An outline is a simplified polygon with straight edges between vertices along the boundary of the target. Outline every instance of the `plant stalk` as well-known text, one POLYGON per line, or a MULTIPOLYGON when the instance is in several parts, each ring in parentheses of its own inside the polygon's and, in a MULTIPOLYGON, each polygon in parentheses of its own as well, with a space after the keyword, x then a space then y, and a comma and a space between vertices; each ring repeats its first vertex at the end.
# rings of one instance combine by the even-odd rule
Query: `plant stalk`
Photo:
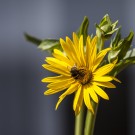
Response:
POLYGON ((84 122, 85 108, 84 104, 83 104, 79 114, 75 117, 75 134, 73 135, 82 135, 83 134, 84 122))
POLYGON ((93 101, 91 101, 94 111, 94 115, 90 110, 87 110, 87 113, 85 122, 84 135, 93 135, 94 131, 95 122, 97 113, 98 106, 99 102, 98 104, 93 101))

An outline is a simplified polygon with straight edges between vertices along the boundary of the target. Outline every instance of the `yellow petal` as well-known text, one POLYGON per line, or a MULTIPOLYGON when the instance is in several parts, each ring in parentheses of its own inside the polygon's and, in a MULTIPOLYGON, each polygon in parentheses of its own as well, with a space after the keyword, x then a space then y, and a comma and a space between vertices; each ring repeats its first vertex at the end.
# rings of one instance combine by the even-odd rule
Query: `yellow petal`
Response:
POLYGON ((111 48, 107 48, 101 51, 97 54, 97 58, 99 58, 103 57, 104 59, 104 57, 107 53, 107 52, 111 50, 111 48))
POLYGON ((63 57, 66 57, 67 58, 64 53, 57 49, 54 49, 54 53, 55 53, 63 57))
POLYGON ((61 69, 56 69, 58 68, 52 67, 53 66, 46 64, 41 65, 46 69, 55 73, 66 76, 71 76, 70 71, 68 74, 68 70, 65 71, 61 69))
POLYGON ((84 88, 83 92, 84 90, 84 102, 88 109, 92 111, 94 114, 94 111, 90 101, 90 98, 88 90, 85 88, 84 88))
POLYGON ((89 55, 91 55, 92 45, 90 41, 90 39, 91 41, 90 36, 88 36, 86 42, 86 66, 88 67, 92 64, 90 62, 91 58, 90 60, 91 56, 89 55))
POLYGON ((81 63, 80 58, 78 54, 79 53, 76 48, 72 41, 71 41, 69 37, 66 37, 66 42, 68 45, 69 46, 70 46, 72 53, 73 58, 76 64, 80 66, 81 63))
POLYGON ((70 65, 73 65, 75 63, 71 61, 63 54, 65 53, 63 53, 59 50, 58 49, 54 49, 54 51, 53 56, 58 59, 65 62, 70 65))
POLYGON ((44 82, 61 82, 59 81, 67 79, 71 78, 71 77, 60 75, 61 76, 48 77, 45 78, 40 81, 44 82))
POLYGON ((116 88, 116 86, 110 82, 93 82, 94 85, 96 85, 109 88, 116 88))
POLYGON ((67 83, 65 84, 64 82, 60 83, 61 82, 58 82, 54 83, 50 83, 49 86, 46 87, 51 88, 49 89, 43 93, 45 94, 43 95, 51 95, 57 93, 66 89, 69 88, 72 82, 67 83))
POLYGON ((106 82, 114 80, 111 78, 113 77, 107 76, 94 76, 93 81, 96 82, 94 81, 99 82, 106 82))
POLYGON ((75 95, 73 105, 74 112, 76 109, 77 105, 80 95, 80 94, 82 90, 82 86, 80 86, 76 92, 75 95))
POLYGON ((86 57, 87 67, 90 69, 92 69, 94 63, 96 58, 97 53, 97 49, 96 45, 97 41, 97 37, 94 37, 91 42, 89 37, 87 38, 86 47, 86 57))
POLYGON ((106 65, 101 67, 96 70, 95 70, 93 74, 100 76, 106 75, 108 73, 114 68, 115 64, 108 64, 106 65))
POLYGON ((73 83, 75 84, 71 84, 71 86, 60 96, 55 108, 57 111, 57 109, 59 105, 66 96, 73 93, 74 92, 78 89, 78 83, 73 83))
POLYGON ((95 36, 92 40, 91 42, 93 45, 97 44, 97 36, 95 36))
POLYGON ((66 96, 63 96, 61 99, 60 97, 56 105, 55 110, 57 110, 59 105, 63 100, 66 96))
POLYGON ((112 77, 112 79, 120 83, 121 83, 121 81, 114 77, 112 77))
POLYGON ((45 91, 44 94, 45 95, 49 95, 54 94, 63 90, 63 89, 56 90, 52 89, 49 89, 45 91))
POLYGON ((75 49, 79 58, 80 58, 79 47, 79 40, 75 32, 73 32, 73 41, 75 49))
POLYGON ((101 51, 97 54, 97 57, 94 63, 94 66, 92 70, 94 71, 99 65, 107 53, 107 52, 111 50, 111 48, 106 48, 108 49, 105 49, 101 51))
POLYGON ((60 42, 63 49, 66 54, 71 61, 74 62, 75 59, 71 49, 71 45, 70 47, 63 39, 60 39, 60 42))
POLYGON ((71 85, 60 97, 60 98, 64 96, 69 95, 76 91, 78 88, 80 84, 77 82, 76 82, 72 84, 71 85))
POLYGON ((90 95, 94 102, 95 101, 97 104, 98 102, 98 97, 96 93, 95 92, 92 87, 88 87, 87 89, 88 89, 90 95))
MULTIPOLYGON (((96 36, 92 39, 91 43, 93 47, 93 49, 91 53, 91 57, 90 55, 91 59, 91 65, 89 65, 93 67, 94 65, 95 59, 96 61, 97 49, 97 44, 96 46, 97 42, 97 37, 96 36)), ((90 68, 91 70, 91 67, 90 68)))
POLYGON ((76 56, 74 54, 74 50, 70 47, 72 46, 67 43, 62 39, 60 39, 60 42, 63 49, 67 56, 70 60, 71 61, 75 63, 76 61, 77 63, 76 59, 76 56))
POLYGON ((82 65, 86 66, 84 65, 86 65, 84 53, 83 39, 83 36, 82 34, 79 40, 79 48, 80 58, 82 65))
POLYGON ((80 112, 82 108, 83 98, 83 91, 81 91, 81 93, 77 103, 75 111, 75 115, 78 115, 80 112))
POLYGON ((71 66, 70 65, 66 63, 55 58, 50 57, 46 57, 46 60, 45 61, 53 67, 57 67, 56 68, 64 70, 69 72, 67 67, 71 66))
POLYGON ((77 48, 78 48, 79 42, 79 40, 75 32, 73 32, 73 41, 76 47, 77 48))
POLYGON ((93 85, 93 88, 98 95, 104 99, 109 100, 109 98, 107 94, 99 87, 95 85, 93 85))
POLYGON ((75 80, 72 78, 68 79, 62 80, 59 82, 54 82, 47 85, 48 88, 53 89, 62 89, 63 88, 64 89, 68 87, 73 83, 74 83, 75 80))

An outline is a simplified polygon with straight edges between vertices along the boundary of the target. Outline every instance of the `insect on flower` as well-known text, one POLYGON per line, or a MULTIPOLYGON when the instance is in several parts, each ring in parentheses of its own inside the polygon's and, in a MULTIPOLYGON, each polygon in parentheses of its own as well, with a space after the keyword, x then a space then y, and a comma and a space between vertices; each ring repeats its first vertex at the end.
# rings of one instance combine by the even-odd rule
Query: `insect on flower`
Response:
POLYGON ((70 71, 72 77, 76 80, 80 81, 80 83, 84 84, 88 84, 86 83, 90 82, 91 78, 92 80, 92 75, 90 71, 86 70, 86 68, 82 67, 78 68, 77 66, 73 66, 70 71))

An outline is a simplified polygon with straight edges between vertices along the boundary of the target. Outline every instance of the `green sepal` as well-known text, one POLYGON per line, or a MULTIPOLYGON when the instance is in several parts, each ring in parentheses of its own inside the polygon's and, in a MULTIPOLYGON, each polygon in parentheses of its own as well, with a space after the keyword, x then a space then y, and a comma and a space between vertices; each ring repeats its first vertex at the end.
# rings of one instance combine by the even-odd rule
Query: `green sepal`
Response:
POLYGON ((56 48, 60 50, 61 50, 61 46, 59 40, 53 39, 46 39, 42 41, 38 47, 39 49, 44 50, 42 51, 48 50, 52 52, 54 48, 56 48))
POLYGON ((100 38, 102 38, 102 36, 104 33, 104 32, 97 23, 96 25, 95 23, 96 31, 96 35, 100 38))
POLYGON ((105 40, 109 39, 113 34, 114 33, 119 29, 117 28, 115 29, 114 29, 106 34, 104 36, 105 40))
MULTIPOLYGON (((109 29, 108 28, 111 24, 111 20, 108 14, 106 14, 102 19, 99 25, 103 30, 104 28, 107 29, 105 28, 109 29), (108 27, 106 27, 106 26, 107 26, 108 27)), ((105 31, 106 31, 107 30, 105 30, 105 31)))
MULTIPOLYGON (((112 30, 114 30, 118 23, 118 20, 113 23, 112 23, 111 27, 112 25, 112 30)), ((118 29, 117 27, 116 29, 118 29)))
POLYGON ((117 32, 116 33, 114 38, 111 42, 110 47, 115 48, 118 44, 119 40, 120 42, 121 36, 121 32, 120 34, 121 27, 119 27, 117 32))
POLYGON ((38 46, 39 46, 39 44, 43 41, 41 39, 37 38, 26 33, 24 33, 25 39, 30 42, 38 46))
POLYGON ((85 16, 83 21, 76 33, 77 33, 77 34, 79 38, 82 34, 83 35, 84 43, 85 46, 87 35, 88 37, 88 32, 89 20, 87 16, 85 16))

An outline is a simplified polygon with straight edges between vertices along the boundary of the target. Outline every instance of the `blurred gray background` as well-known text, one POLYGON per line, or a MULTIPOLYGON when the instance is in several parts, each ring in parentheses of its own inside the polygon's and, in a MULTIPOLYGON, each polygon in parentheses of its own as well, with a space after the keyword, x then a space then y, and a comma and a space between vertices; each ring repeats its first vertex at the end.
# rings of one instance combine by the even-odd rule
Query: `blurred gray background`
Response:
MULTIPOLYGON (((40 38, 58 38, 67 36, 71 36, 72 32, 77 30, 82 21, 84 16, 88 16, 90 21, 89 33, 95 33, 94 23, 99 23, 102 17, 107 13, 110 15, 113 21, 118 19, 120 25, 122 25, 122 35, 126 37, 131 29, 135 32, 135 0, 83 0, 85 1, 77 0, 0 0, 0 135, 73 135, 74 131, 74 113, 72 110, 72 96, 70 96, 64 100, 57 111, 54 110, 59 94, 48 96, 44 96, 43 93, 46 89, 45 84, 41 83, 41 79, 51 73, 44 70, 41 66, 44 62, 45 57, 49 55, 49 53, 40 51, 32 44, 25 41, 23 33, 26 32, 40 38)), ((117 77, 122 81, 122 84, 117 84, 117 89, 106 90, 110 97, 110 101, 101 100, 95 128, 95 135, 135 135, 135 127, 134 129, 135 121, 135 82, 134 84, 135 76, 135 67, 132 66, 127 69, 117 77)), ((135 39, 132 43, 135 44, 135 39)))

